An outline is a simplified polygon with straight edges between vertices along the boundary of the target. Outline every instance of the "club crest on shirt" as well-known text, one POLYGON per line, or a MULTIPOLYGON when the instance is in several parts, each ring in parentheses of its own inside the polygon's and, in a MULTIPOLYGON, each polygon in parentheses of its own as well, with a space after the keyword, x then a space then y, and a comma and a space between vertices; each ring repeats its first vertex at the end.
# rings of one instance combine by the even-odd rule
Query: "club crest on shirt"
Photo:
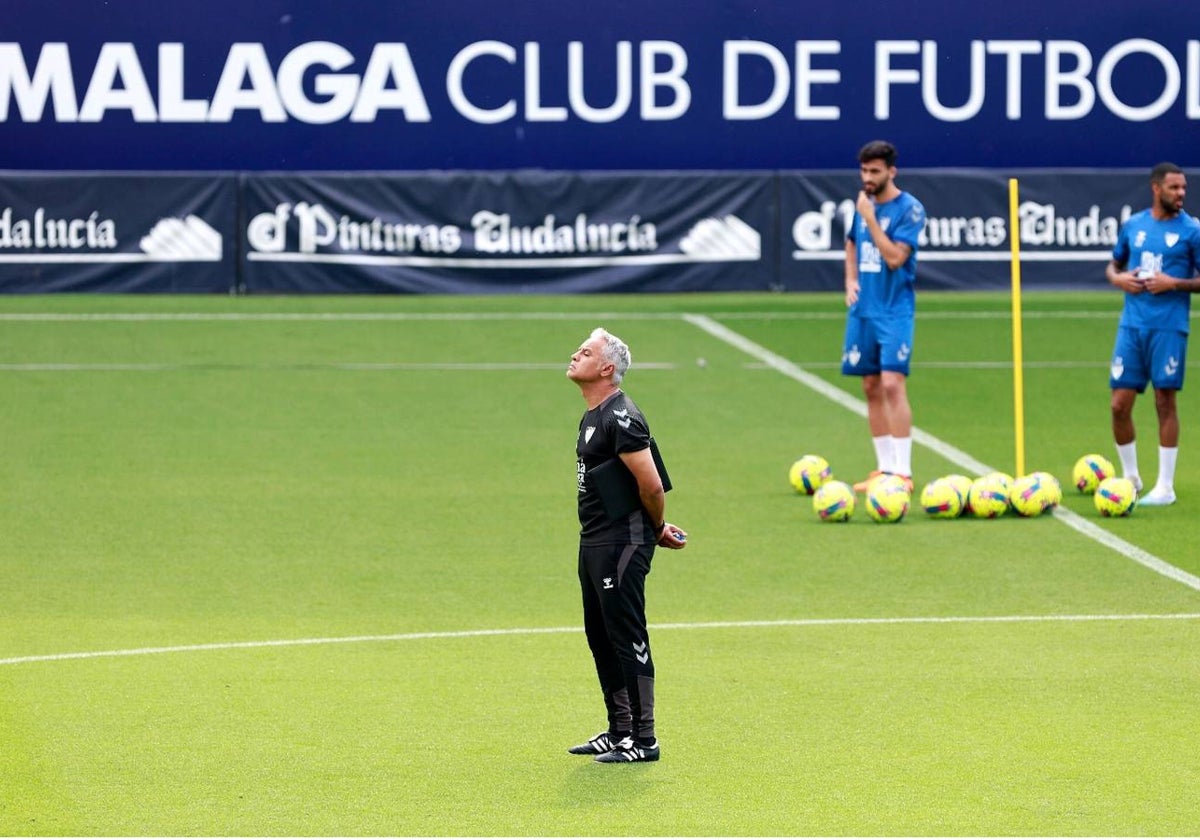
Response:
POLYGON ((1179 240, 1179 233, 1167 233, 1164 238, 1166 246, 1169 248, 1174 246, 1179 240))
POLYGON ((590 442, 591 439, 596 429, 596 426, 590 426, 585 429, 584 436, 585 443, 590 442))

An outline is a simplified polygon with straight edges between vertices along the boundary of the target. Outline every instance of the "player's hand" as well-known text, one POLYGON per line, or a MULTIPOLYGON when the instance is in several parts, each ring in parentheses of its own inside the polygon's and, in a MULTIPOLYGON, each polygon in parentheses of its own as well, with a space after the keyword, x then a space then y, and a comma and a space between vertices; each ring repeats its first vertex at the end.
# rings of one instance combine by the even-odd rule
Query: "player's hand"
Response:
POLYGON ((1141 278, 1134 272, 1121 272, 1114 275, 1115 285, 1122 290, 1132 294, 1138 294, 1147 289, 1146 281, 1141 278))
POLYGON ((847 307, 851 307, 855 304, 859 297, 860 285, 857 279, 852 281, 847 281, 845 299, 847 307))
POLYGON ((860 190, 856 202, 856 210, 863 219, 868 222, 875 219, 875 204, 865 191, 860 190))
POLYGON ((667 522, 659 539, 657 545, 660 547, 671 549, 682 549, 686 547, 687 533, 679 527, 667 522))
POLYGON ((1170 276, 1162 273, 1157 273, 1140 280, 1145 290, 1150 292, 1155 295, 1174 290, 1178 287, 1176 278, 1170 276))

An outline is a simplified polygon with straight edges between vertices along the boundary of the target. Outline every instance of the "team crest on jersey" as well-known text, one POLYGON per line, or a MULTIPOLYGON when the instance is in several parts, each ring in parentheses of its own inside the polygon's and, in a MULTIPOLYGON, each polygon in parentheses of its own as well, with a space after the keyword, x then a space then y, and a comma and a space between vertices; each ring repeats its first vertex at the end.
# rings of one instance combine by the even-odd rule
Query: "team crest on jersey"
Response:
POLYGON ((1146 238, 1146 231, 1138 231, 1138 232, 1135 238, 1134 245, 1136 247, 1141 247, 1144 245, 1146 238))
POLYGON ((1179 233, 1167 233, 1164 238, 1165 239, 1165 243, 1168 248, 1173 247, 1179 240, 1179 233))
POLYGON ((886 232, 889 229, 891 220, 890 217, 886 217, 879 220, 880 225, 882 230, 886 232))
POLYGON ((590 442, 591 439, 596 429, 596 426, 590 426, 585 429, 584 437, 585 443, 590 442))

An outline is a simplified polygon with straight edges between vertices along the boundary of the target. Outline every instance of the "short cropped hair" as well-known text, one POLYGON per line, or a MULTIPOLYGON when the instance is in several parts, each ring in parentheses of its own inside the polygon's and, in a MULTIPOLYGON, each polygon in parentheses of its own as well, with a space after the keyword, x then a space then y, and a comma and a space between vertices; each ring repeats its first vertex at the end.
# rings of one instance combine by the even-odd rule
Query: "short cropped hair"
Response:
POLYGON ((603 343, 601 355, 604 361, 614 364, 614 372, 612 378, 613 384, 620 384, 624 375, 632 364, 631 353, 626 343, 603 328, 598 327, 591 334, 592 339, 600 338, 603 343))
POLYGON ((1151 183, 1161 185, 1168 174, 1183 174, 1183 170, 1175 164, 1170 162, 1161 162, 1154 167, 1151 171, 1150 176, 1151 183))
POLYGON ((876 140, 868 143, 861 148, 858 155, 859 162, 864 163, 874 160, 883 160, 886 166, 890 168, 896 165, 898 154, 896 148, 892 143, 882 140, 876 140))

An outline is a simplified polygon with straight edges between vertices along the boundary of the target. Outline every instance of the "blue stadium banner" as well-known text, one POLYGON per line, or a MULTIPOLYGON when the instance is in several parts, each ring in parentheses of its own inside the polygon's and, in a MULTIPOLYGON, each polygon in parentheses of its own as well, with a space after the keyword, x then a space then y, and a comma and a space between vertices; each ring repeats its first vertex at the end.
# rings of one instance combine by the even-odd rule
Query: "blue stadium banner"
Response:
MULTIPOLYGON (((1008 179, 1016 177, 1019 189, 1018 221, 1023 285, 1028 288, 1106 287, 1104 270, 1121 225, 1132 214, 1150 205, 1149 167, 1144 171, 1086 171, 1082 170, 997 172, 989 170, 899 171, 896 184, 918 197, 926 208, 927 223, 919 245, 918 287, 938 289, 995 289, 1008 287, 1011 275, 1011 232, 1008 179)), ((781 229, 779 288, 790 290, 843 290, 845 241, 860 183, 856 172, 825 173, 781 173, 779 190, 781 229)))
MULTIPOLYGON (((212 174, 0 173, 0 293, 72 292, 455 293, 732 291, 736 290, 835 291, 843 289, 844 241, 859 185, 857 172, 564 172, 526 170, 499 172, 212 174)), ((1104 287, 1103 269, 1123 221, 1150 203, 1147 170, 900 170, 897 183, 923 201, 928 221, 920 241, 919 287, 934 289, 1006 289, 1010 278, 1009 176, 1021 187, 1017 225, 1026 288, 1104 287)))
POLYGON ((855 149, 877 136, 895 141, 907 167, 1136 167, 1165 159, 1195 165, 1200 114, 1200 17, 1194 0, 1085 3, 1030 1, 951 3, 862 0, 851 5, 790 0, 606 0, 602 2, 455 0, 308 2, 301 0, 113 0, 109 2, 4 0, 0 46, 0 162, 13 169, 108 169, 301 171, 471 169, 643 170, 826 169, 853 166, 855 149))
POLYGON ((161 292, 192 293, 229 292, 235 284, 237 265, 236 227, 237 183, 234 176, 88 173, 4 173, 0 179, 0 293, 86 292, 161 292))
POLYGON ((245 292, 418 292, 422 293, 704 291, 767 289, 775 273, 777 224, 773 174, 731 173, 683 174, 516 171, 354 175, 249 174, 244 178, 245 258, 242 277, 245 292))

